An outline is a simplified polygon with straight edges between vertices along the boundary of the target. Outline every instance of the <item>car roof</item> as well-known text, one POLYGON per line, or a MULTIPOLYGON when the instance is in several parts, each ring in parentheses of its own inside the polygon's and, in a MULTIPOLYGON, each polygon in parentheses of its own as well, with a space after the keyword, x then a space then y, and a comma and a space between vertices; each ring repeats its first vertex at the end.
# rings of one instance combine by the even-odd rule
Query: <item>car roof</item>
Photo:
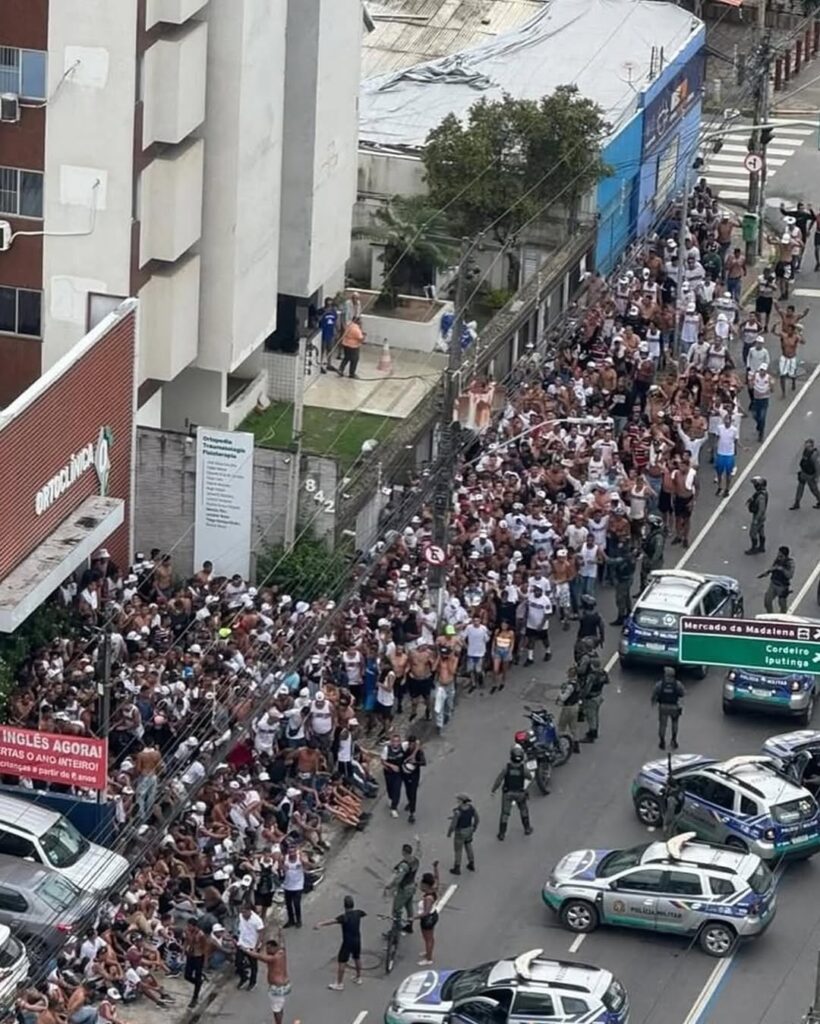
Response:
POLYGON ((48 876, 56 874, 53 870, 41 864, 32 862, 23 858, 0 854, 0 884, 7 884, 31 890, 35 888, 48 876))
POLYGON ((523 953, 513 960, 502 960, 495 964, 488 979, 490 984, 512 981, 523 987, 554 992, 558 991, 593 993, 605 990, 611 981, 610 971, 595 966, 581 963, 548 959, 541 956, 542 950, 538 949, 523 953))
POLYGON ((7 824, 22 832, 39 837, 52 827, 61 816, 59 812, 26 800, 20 799, 0 793, 0 825, 7 824))
POLYGON ((738 587, 735 579, 726 576, 691 572, 686 570, 655 570, 650 575, 649 584, 638 602, 638 606, 657 610, 682 611, 689 607, 706 584, 713 582, 720 582, 731 589, 738 587))
POLYGON ((659 841, 649 845, 644 854, 641 863, 665 864, 673 867, 677 865, 702 868, 724 874, 738 874, 746 878, 757 866, 759 859, 755 856, 742 851, 701 841, 693 841, 694 833, 685 833, 677 836, 666 842, 659 841))
POLYGON ((745 755, 705 766, 702 770, 724 781, 734 781, 739 789, 744 789, 774 804, 786 802, 810 795, 806 789, 776 770, 770 758, 763 755, 745 755))

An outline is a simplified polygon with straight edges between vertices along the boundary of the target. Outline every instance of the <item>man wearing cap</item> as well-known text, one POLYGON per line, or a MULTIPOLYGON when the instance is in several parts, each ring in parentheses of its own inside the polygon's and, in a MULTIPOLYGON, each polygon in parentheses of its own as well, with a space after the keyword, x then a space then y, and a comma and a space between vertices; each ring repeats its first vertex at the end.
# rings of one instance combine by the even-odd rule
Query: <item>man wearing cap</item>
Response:
POLYGON ((457 875, 461 873, 462 850, 467 852, 467 869, 475 872, 475 861, 472 843, 475 831, 480 821, 478 813, 471 800, 469 795, 462 793, 457 795, 457 806, 452 810, 447 836, 453 838, 454 862, 451 873, 457 875))

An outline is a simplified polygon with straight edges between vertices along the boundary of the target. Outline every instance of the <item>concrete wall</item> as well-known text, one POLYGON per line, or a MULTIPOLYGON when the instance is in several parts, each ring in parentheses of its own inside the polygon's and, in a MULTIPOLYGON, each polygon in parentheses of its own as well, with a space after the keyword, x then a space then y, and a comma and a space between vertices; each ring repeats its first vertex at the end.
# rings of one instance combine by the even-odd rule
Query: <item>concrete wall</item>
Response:
MULTIPOLYGON (((368 344, 382 344, 386 342, 394 348, 430 353, 435 350, 436 344, 440 337, 440 321, 443 314, 454 310, 451 302, 436 302, 431 305, 431 317, 421 322, 393 317, 364 313, 362 317, 362 326, 366 333, 368 344)), ((363 302, 368 293, 361 291, 363 302)), ((415 301, 424 302, 425 300, 415 297, 415 301)))
MULTIPOLYGON (((155 546, 172 553, 175 569, 181 575, 191 574, 193 570, 196 446, 194 438, 186 434, 140 427, 136 431, 135 550, 147 550, 155 546)), ((254 458, 252 549, 257 552, 262 546, 282 544, 288 491, 290 453, 257 447, 254 458)), ((310 498, 303 486, 300 497, 300 530, 307 525, 316 536, 332 538, 337 516, 325 512, 310 498)), ((334 496, 337 484, 337 464, 333 459, 306 457, 303 467, 303 480, 313 479, 326 496, 334 496)))
POLYGON ((362 22, 360 0, 289 0, 287 21, 284 130, 287 141, 283 154, 282 178, 283 200, 280 243, 279 291, 289 295, 309 297, 344 264, 349 252, 352 210, 356 197, 358 130, 358 102, 362 22))
POLYGON ((131 168, 134 143, 134 101, 136 53, 136 0, 62 0, 49 6, 48 95, 53 97, 48 106, 45 152, 43 270, 44 288, 42 370, 49 368, 85 334, 89 291, 124 296, 130 293, 132 194, 131 168), (70 233, 58 238, 51 233, 70 233))
POLYGON ((278 278, 287 0, 212 0, 206 12, 209 18, 207 107, 205 124, 204 209, 201 249, 202 265, 199 354, 195 365, 205 370, 231 371, 255 349, 275 327, 278 278))
POLYGON ((361 197, 371 197, 379 199, 388 199, 397 194, 407 195, 427 193, 423 178, 423 166, 418 158, 409 155, 387 153, 363 148, 358 153, 358 192, 361 197))

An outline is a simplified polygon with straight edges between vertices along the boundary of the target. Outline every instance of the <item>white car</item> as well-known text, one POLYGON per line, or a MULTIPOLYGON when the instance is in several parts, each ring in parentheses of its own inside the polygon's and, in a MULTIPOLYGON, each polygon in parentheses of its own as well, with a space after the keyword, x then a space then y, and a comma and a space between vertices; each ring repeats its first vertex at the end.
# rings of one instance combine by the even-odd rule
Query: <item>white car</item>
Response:
POLYGON ((12 935, 9 927, 5 925, 0 925, 0 1009, 5 1010, 13 1006, 16 998, 18 985, 28 977, 30 969, 30 962, 25 948, 21 942, 12 935))

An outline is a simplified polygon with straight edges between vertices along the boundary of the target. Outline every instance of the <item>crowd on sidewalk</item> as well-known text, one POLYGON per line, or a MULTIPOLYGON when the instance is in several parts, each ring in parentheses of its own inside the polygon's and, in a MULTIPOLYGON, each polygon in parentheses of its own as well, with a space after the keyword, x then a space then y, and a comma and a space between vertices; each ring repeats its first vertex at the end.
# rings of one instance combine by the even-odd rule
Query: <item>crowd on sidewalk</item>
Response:
MULTIPOLYGON (((111 624, 113 679, 108 790, 123 847, 146 846, 128 889, 104 906, 92 947, 77 941, 20 1009, 25 1024, 90 1024, 115 1012, 117 995, 163 1001, 163 976, 184 970, 197 999, 205 969, 232 956, 241 982, 255 983, 255 960, 249 953, 250 932, 275 902, 284 902, 288 927, 302 925, 301 895, 321 880, 330 824, 349 830, 375 827, 366 804, 384 782, 388 813, 414 821, 425 763, 422 735, 453 728, 457 679, 489 703, 505 687, 510 664, 551 657, 550 630, 570 630, 604 587, 614 588, 618 627, 630 612, 634 589, 663 564, 665 544, 688 546, 694 504, 704 487, 729 493, 746 393, 761 437, 774 383, 765 339, 773 311, 782 352, 781 387, 796 376, 787 352, 800 343, 799 314, 774 302, 774 286, 766 273, 759 280, 754 311, 739 306, 747 270, 731 224, 701 181, 688 205, 685 252, 678 252, 679 210, 614 279, 589 278, 587 305, 574 307, 544 358, 533 353, 527 378, 492 426, 469 447, 453 474, 453 504, 444 599, 436 606, 425 553, 433 539, 432 510, 423 507, 405 528, 361 555, 371 572, 355 597, 339 610, 330 599, 303 600, 276 587, 218 575, 208 561, 189 579, 180 580, 170 556, 155 550, 122 570, 100 549, 81 578, 64 586, 58 598, 75 611, 82 628, 33 653, 9 702, 8 719, 21 726, 81 736, 100 734, 97 683, 102 670, 102 624, 111 624), (334 621, 300 665, 293 658, 329 615, 334 621), (253 727, 220 764, 213 761, 250 717, 253 727), (170 829, 164 823, 181 800, 187 811, 170 829)), ((604 644, 600 628, 590 647, 604 644)))

